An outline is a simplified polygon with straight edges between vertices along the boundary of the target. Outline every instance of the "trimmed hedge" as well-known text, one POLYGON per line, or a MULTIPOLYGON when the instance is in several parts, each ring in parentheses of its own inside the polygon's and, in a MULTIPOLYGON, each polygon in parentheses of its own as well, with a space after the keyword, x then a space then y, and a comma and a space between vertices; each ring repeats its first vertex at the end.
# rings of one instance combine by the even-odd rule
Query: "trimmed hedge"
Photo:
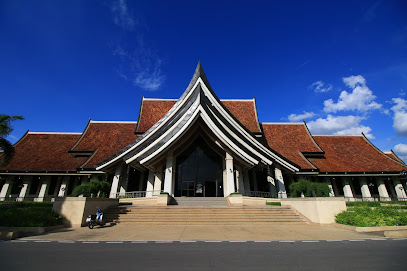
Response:
POLYGON ((301 197, 302 193, 305 197, 329 197, 330 189, 327 183, 314 183, 303 179, 293 183, 290 186, 291 197, 301 197))
POLYGON ((371 201, 373 202, 365 201, 367 202, 346 202, 347 207, 381 207, 380 202, 375 202, 371 201))
POLYGON ((281 202, 266 202, 266 205, 279 206, 281 206, 281 202))
POLYGON ((0 226, 7 227, 45 227, 58 225, 62 225, 62 217, 58 214, 52 211, 52 204, 44 203, 22 202, 6 205, 2 205, 0 213, 0 226))

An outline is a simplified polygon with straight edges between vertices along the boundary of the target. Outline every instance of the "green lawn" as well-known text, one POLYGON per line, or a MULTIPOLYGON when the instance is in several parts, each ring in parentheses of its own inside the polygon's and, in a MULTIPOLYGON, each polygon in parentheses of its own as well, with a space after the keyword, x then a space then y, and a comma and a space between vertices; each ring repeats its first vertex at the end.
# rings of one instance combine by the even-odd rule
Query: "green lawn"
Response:
POLYGON ((0 226, 7 227, 42 227, 53 226, 62 224, 62 217, 52 211, 52 203, 23 202, 1 202, 0 207, 0 226))

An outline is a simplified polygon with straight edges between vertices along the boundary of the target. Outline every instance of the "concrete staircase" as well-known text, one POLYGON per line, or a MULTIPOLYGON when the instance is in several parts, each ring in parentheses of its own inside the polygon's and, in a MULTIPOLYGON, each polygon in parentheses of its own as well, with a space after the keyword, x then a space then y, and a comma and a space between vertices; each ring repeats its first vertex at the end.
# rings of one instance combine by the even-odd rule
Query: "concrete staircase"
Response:
POLYGON ((227 198, 223 197, 173 197, 169 205, 195 206, 228 206, 227 198))
POLYGON ((196 205, 186 206, 178 206, 157 207, 144 207, 140 206, 120 207, 105 212, 105 219, 111 222, 123 224, 140 225, 152 224, 155 225, 223 225, 256 224, 306 224, 305 220, 294 212, 289 207, 283 206, 265 206, 259 207, 245 206, 241 207, 231 206, 200 206, 196 205))

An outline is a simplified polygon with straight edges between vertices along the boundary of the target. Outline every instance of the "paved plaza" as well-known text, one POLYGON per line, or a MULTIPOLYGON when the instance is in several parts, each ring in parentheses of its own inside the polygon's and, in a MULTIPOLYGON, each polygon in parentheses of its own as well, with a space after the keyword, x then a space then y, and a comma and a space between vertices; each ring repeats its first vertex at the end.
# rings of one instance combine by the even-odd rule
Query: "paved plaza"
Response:
POLYGON ((220 240, 224 241, 241 240, 339 240, 352 239, 375 238, 383 237, 383 233, 360 233, 331 226, 323 226, 314 224, 298 225, 285 225, 281 224, 271 225, 270 224, 264 225, 123 225, 117 224, 117 225, 102 227, 96 227, 92 230, 86 227, 76 228, 66 228, 34 236, 22 238, 19 240, 64 240, 87 241, 97 240, 100 241, 122 241, 143 240, 147 241, 156 240, 169 240, 174 241, 181 240, 220 240))

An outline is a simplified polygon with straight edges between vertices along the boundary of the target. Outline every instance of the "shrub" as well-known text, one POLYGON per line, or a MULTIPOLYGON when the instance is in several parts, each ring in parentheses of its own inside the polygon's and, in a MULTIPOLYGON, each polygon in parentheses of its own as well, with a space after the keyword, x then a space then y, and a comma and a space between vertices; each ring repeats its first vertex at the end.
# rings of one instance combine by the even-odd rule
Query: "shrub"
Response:
POLYGON ((313 183, 315 193, 317 197, 329 197, 330 189, 328 185, 329 184, 323 183, 313 183))
POLYGON ((101 181, 96 178, 94 178, 88 183, 77 186, 74 190, 73 195, 77 197, 81 195, 85 197, 107 197, 109 193, 110 188, 110 184, 106 181, 101 181))
POLYGON ((266 202, 266 205, 279 206, 281 206, 281 202, 266 202))
POLYGON ((365 206, 355 206, 351 207, 348 211, 344 211, 336 216, 336 222, 340 224, 350 225, 354 226, 363 227, 386 226, 402 226, 407 225, 407 212, 404 212, 401 208, 394 206, 382 206, 371 208, 373 207, 365 206))
POLYGON ((346 202, 346 205, 349 207, 381 207, 380 202, 372 202, 374 201, 370 202, 368 201, 366 202, 346 202))
POLYGON ((302 179, 297 182, 295 182, 290 185, 291 197, 301 197, 302 193, 305 197, 329 197, 329 193, 330 191, 329 186, 325 183, 313 183, 309 181, 302 179))
POLYGON ((1 210, 0 215, 0 226, 11 227, 44 227, 58 225, 62 224, 62 217, 58 214, 52 211, 52 207, 44 204, 33 204, 24 203, 20 204, 12 204, 5 208, 1 210))

